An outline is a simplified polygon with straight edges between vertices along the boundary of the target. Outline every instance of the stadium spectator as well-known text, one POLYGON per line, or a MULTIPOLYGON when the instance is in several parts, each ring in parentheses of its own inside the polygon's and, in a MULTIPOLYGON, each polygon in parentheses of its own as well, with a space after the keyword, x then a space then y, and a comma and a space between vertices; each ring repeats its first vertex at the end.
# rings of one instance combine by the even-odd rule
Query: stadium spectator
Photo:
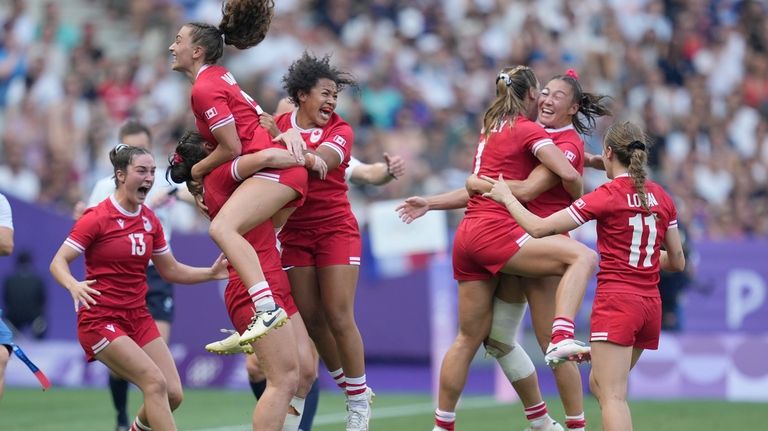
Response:
POLYGON ((600 402, 603 428, 607 431, 632 430, 631 414, 626 400, 628 375, 645 349, 657 349, 661 330, 661 302, 658 289, 659 269, 682 271, 686 263, 677 226, 677 213, 671 197, 657 184, 646 179, 647 138, 639 127, 628 122, 614 124, 606 133, 603 155, 607 176, 611 181, 579 199, 570 206, 543 219, 530 212, 514 196, 500 174, 497 181, 486 176, 486 180, 493 184, 492 190, 484 195, 502 204, 522 227, 535 238, 567 232, 590 220, 597 220, 598 246, 601 257, 596 296, 593 305, 591 319, 592 367, 589 386, 600 402))
MULTIPOLYGON (((215 168, 241 154, 245 154, 280 145, 273 142, 268 130, 260 125, 261 108, 248 94, 241 90, 231 73, 215 63, 222 57, 225 43, 243 49, 259 44, 268 31, 274 5, 273 0, 232 0, 224 4, 222 21, 218 27, 202 23, 187 23, 181 27, 169 49, 173 57, 172 69, 185 75, 192 83, 191 104, 198 130, 210 146, 210 153, 193 167, 192 176, 196 183, 215 168)), ((287 313, 275 303, 268 283, 264 277, 257 254, 242 234, 270 218, 287 205, 286 214, 306 199, 307 173, 303 167, 295 166, 279 170, 263 170, 244 180, 211 222, 209 232, 214 241, 230 260, 250 294, 254 307, 253 322, 241 336, 241 344, 248 344, 287 321, 287 313)), ((294 133, 276 135, 275 140, 284 139, 299 166, 304 163, 304 141, 294 133)))
MULTIPOLYGON (((358 156, 369 162, 384 151, 404 156, 412 168, 410 176, 383 190, 368 187, 352 189, 352 202, 437 193, 455 188, 451 159, 465 130, 474 130, 482 110, 494 94, 478 82, 510 61, 531 65, 538 75, 549 76, 570 66, 583 72, 585 86, 614 97, 615 117, 637 120, 657 138, 668 142, 657 151, 662 169, 654 169, 653 178, 668 186, 680 200, 680 219, 688 224, 692 239, 768 235, 768 223, 751 223, 768 219, 760 180, 744 185, 745 192, 733 192, 719 209, 703 200, 690 173, 709 158, 681 157, 706 152, 709 131, 728 130, 724 153, 738 161, 723 168, 736 178, 745 164, 758 173, 768 170, 768 159, 748 150, 759 147, 768 98, 763 90, 763 65, 768 59, 765 2, 636 2, 631 9, 614 0, 605 8, 600 0, 583 1, 577 10, 567 2, 524 3, 471 2, 448 10, 435 0, 410 5, 405 14, 394 13, 389 2, 362 0, 350 6, 342 0, 296 0, 277 3, 275 20, 282 25, 261 44, 249 50, 229 52, 225 64, 238 78, 242 87, 269 108, 280 91, 280 71, 305 48, 317 53, 339 52, 338 64, 354 73, 363 90, 384 75, 384 85, 402 98, 393 128, 383 130, 373 125, 374 113, 357 99, 341 96, 338 109, 359 135, 358 156), (676 140, 692 124, 703 124, 690 139, 676 140), (415 134, 407 127, 413 123, 422 126, 415 134), (704 216, 715 208, 717 217, 704 216), (740 211, 745 202, 752 212, 740 211), (461 101, 446 107, 445 100, 461 101), (460 38, 453 29, 462 29, 460 38)), ((142 67, 144 72, 131 71, 140 88, 138 116, 150 126, 160 142, 176 143, 172 130, 185 130, 189 117, 179 114, 163 119, 155 109, 144 109, 151 81, 152 92, 166 94, 168 106, 184 105, 185 93, 174 90, 180 83, 171 79, 154 81, 153 62, 168 60, 149 42, 181 25, 173 4, 131 10, 117 2, 97 3, 75 0, 88 6, 70 9, 58 19, 61 24, 79 18, 93 30, 80 29, 80 45, 73 49, 64 43, 66 76, 55 75, 36 91, 40 100, 59 100, 64 77, 74 74, 84 87, 83 99, 91 109, 92 119, 87 128, 87 146, 82 156, 88 163, 71 167, 72 174, 42 183, 43 204, 68 212, 80 197, 62 198, 63 193, 82 193, 109 170, 104 134, 118 125, 104 121, 100 96, 95 91, 107 77, 115 56, 131 52, 131 68, 142 67), (61 190, 60 181, 75 183, 75 191, 61 190)), ((44 3, 15 0, 0 10, 0 21, 9 23, 0 33, 14 33, 19 57, 24 57, 42 25, 44 3)), ((15 128, 18 136, 48 131, 47 124, 22 129, 20 120, 7 121, 23 100, 24 88, 41 79, 34 57, 8 83, 8 108, 1 129, 15 128)), ((49 132, 29 148, 29 166, 40 176, 47 176, 49 132)), ((194 20, 219 20, 217 1, 182 2, 194 20)), ((587 146, 597 153, 607 124, 600 121, 587 146)), ((32 103, 27 118, 46 117, 49 105, 32 103)), ((589 190, 605 180, 589 173, 586 182, 589 190)), ((66 172, 71 161, 57 162, 66 172)), ((0 66, 0 94, 4 76, 0 66)))
MULTIPOLYGON (((13 235, 13 230, 12 211, 7 199, 4 195, 0 194, 0 256, 7 256, 11 254, 14 246, 13 235)), ((0 310, 0 400, 4 391, 5 371, 12 350, 13 342, 12 332, 7 326, 2 319, 2 310, 0 310)))
POLYGON ((209 268, 191 267, 177 262, 165 240, 162 226, 156 216, 143 203, 154 182, 155 163, 147 149, 120 144, 109 153, 114 169, 115 193, 95 207, 86 211, 76 222, 69 235, 51 261, 50 270, 56 281, 71 293, 78 316, 78 337, 88 361, 99 360, 111 370, 137 385, 144 394, 144 404, 139 410, 133 425, 137 429, 176 430, 172 412, 182 402, 182 390, 179 376, 170 352, 146 306, 147 279, 146 272, 150 258, 162 277, 170 282, 188 284, 227 277, 225 262, 222 256, 209 268), (86 279, 80 282, 71 275, 69 264, 82 254, 86 257, 86 279))
POLYGON ((5 278, 3 285, 4 291, 3 298, 6 311, 6 318, 17 332, 22 332, 29 327, 35 339, 44 339, 48 326, 46 317, 47 291, 45 281, 35 268, 32 256, 29 251, 25 250, 18 253, 16 257, 16 266, 11 274, 5 278))

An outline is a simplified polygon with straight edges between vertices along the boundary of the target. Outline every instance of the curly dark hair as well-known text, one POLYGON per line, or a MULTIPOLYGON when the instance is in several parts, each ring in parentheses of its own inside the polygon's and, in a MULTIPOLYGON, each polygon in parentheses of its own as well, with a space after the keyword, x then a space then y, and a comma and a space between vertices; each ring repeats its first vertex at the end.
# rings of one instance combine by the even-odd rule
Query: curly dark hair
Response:
POLYGON ((265 38, 271 23, 274 7, 274 0, 228 0, 222 6, 222 19, 218 27, 202 22, 192 22, 184 25, 190 28, 192 43, 202 46, 205 51, 205 63, 214 64, 223 56, 224 44, 232 45, 239 49, 246 49, 258 45, 265 38))
POLYGON ((341 91, 344 87, 349 86, 356 87, 357 85, 354 79, 350 74, 341 71, 330 64, 330 55, 326 55, 319 59, 305 51, 300 58, 292 63, 289 68, 287 73, 283 76, 282 81, 283 87, 286 91, 290 100, 294 105, 299 106, 299 93, 309 93, 319 80, 323 78, 333 81, 337 86, 338 91, 341 91))
POLYGON ((206 141, 197 131, 188 131, 179 139, 174 153, 169 156, 169 166, 166 171, 166 178, 178 184, 186 182, 192 179, 191 171, 193 166, 202 159, 206 157, 207 153, 205 146, 206 141))

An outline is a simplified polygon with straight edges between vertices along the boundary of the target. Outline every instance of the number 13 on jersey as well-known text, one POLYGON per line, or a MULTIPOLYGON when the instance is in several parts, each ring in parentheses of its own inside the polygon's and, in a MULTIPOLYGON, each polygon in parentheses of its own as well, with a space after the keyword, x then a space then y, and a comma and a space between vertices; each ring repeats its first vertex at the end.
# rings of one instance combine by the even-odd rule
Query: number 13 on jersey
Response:
POLYGON ((143 256, 146 251, 146 245, 144 241, 144 233, 133 233, 128 235, 131 242, 131 255, 138 256, 143 256))

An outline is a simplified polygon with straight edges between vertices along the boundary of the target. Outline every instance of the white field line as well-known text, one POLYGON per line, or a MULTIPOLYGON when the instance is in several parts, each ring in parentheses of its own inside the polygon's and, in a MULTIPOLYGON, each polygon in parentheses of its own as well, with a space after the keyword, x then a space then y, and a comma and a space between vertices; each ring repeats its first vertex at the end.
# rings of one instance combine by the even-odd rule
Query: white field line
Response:
MULTIPOLYGON (((374 404, 372 421, 380 419, 406 417, 430 414, 434 411, 435 406, 431 403, 422 403, 420 404, 414 404, 393 406, 376 408, 374 404)), ((474 397, 460 401, 459 410, 491 408, 501 405, 491 397, 474 397)), ((330 413, 316 416, 313 425, 319 425, 340 424, 345 423, 346 417, 346 413, 330 413)), ((191 431, 246 431, 251 430, 251 425, 243 424, 244 425, 225 426, 221 427, 197 429, 191 431)))

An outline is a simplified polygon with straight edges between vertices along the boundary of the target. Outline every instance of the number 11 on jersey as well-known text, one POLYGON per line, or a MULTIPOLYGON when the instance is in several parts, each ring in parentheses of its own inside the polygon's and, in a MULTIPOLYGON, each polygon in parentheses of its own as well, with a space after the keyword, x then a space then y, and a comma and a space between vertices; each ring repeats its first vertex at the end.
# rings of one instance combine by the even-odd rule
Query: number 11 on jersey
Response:
POLYGON ((628 223, 633 229, 632 242, 630 246, 630 250, 628 264, 634 267, 638 267, 643 238, 646 226, 648 229, 647 241, 644 248, 646 255, 641 266, 646 267, 652 267, 651 261, 654 249, 657 231, 656 230, 656 220, 653 214, 649 215, 636 214, 635 216, 629 218, 628 223))

